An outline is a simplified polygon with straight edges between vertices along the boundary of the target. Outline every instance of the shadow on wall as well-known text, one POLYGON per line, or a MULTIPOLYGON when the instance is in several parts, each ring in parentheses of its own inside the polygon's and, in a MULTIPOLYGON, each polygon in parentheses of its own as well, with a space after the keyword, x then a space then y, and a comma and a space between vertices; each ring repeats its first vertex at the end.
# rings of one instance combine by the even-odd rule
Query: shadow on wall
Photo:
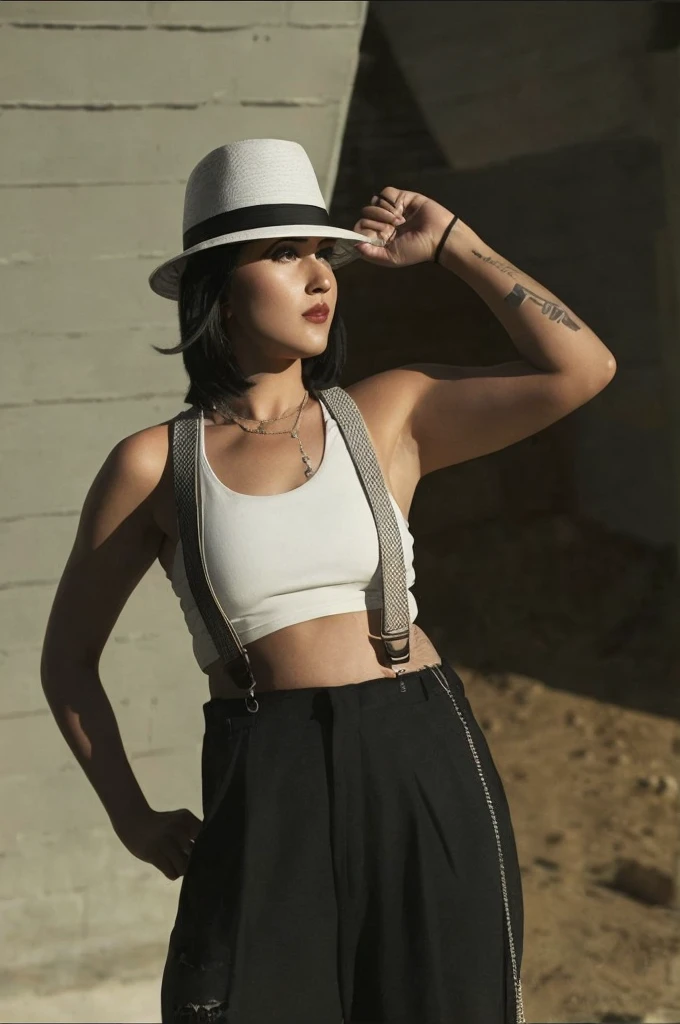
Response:
MULTIPOLYGON (((415 536, 419 622, 448 657, 486 673, 516 672, 536 677, 555 687, 663 715, 680 716, 679 582, 673 545, 645 543, 591 521, 579 512, 575 460, 576 443, 588 443, 588 422, 578 412, 539 434, 503 451, 429 476, 420 484, 410 516, 415 536)), ((654 245, 663 216, 658 146, 648 138, 615 138, 463 172, 452 171, 428 130, 375 17, 369 8, 332 206, 332 218, 351 227, 369 196, 388 184, 423 192, 455 210, 501 253, 553 289, 608 341, 621 365, 645 336, 658 332, 654 245)), ((357 263, 340 272, 341 300, 350 338, 345 383, 412 360, 481 365, 516 358, 516 350, 479 298, 453 276, 437 267, 421 266, 393 272, 357 263)), ((651 455, 643 488, 648 506, 672 517, 668 476, 651 455)), ((632 487, 626 450, 600 486, 632 487)), ((607 401, 605 392, 589 405, 607 401)))

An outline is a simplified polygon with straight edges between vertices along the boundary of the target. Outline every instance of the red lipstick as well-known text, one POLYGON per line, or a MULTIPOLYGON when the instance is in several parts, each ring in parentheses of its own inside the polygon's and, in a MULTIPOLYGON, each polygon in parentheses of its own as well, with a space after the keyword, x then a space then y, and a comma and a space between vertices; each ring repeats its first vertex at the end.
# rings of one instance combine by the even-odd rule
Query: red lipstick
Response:
POLYGON ((330 312, 329 307, 324 303, 317 304, 306 311, 302 314, 308 320, 317 323, 324 323, 328 317, 330 312))

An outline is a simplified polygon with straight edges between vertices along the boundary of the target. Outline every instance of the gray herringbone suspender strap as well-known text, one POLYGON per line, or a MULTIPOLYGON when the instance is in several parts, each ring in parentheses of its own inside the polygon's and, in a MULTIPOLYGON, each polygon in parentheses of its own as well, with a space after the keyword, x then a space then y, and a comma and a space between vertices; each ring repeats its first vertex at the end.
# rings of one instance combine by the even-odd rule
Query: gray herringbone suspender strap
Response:
MULTIPOLYGON (((366 494, 377 527, 382 575, 383 601, 381 634, 388 657, 393 664, 407 662, 410 656, 409 639, 410 620, 404 555, 398 525, 388 492, 360 411, 349 395, 340 386, 316 392, 337 421, 366 494)), ((187 580, 197 607, 218 653, 228 668, 238 686, 250 690, 255 684, 248 655, 235 630, 216 599, 205 566, 202 529, 202 507, 198 481, 198 464, 200 411, 192 409, 172 421, 171 434, 175 501, 187 580)))
POLYGON ((198 483, 198 459, 200 420, 200 410, 193 409, 182 414, 173 422, 171 430, 174 490, 180 536, 187 580, 198 610, 218 652, 239 687, 250 690, 255 684, 247 653, 233 627, 217 602, 205 568, 202 523, 202 506, 198 483))
POLYGON ((409 633, 410 621, 404 554, 397 519, 389 497, 388 491, 361 413, 350 395, 339 386, 317 392, 317 397, 325 404, 338 423, 363 486, 377 526, 382 576, 383 603, 381 636, 391 663, 406 663, 410 657, 409 633))

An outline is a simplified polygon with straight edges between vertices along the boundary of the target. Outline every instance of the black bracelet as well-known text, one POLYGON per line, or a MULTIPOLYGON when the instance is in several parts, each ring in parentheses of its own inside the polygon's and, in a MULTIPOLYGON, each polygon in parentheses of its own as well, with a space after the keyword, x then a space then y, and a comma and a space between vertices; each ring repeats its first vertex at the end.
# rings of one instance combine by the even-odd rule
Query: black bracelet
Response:
POLYGON ((450 232, 459 218, 456 214, 445 230, 435 252, 433 262, 438 263, 440 255, 446 240, 450 232))

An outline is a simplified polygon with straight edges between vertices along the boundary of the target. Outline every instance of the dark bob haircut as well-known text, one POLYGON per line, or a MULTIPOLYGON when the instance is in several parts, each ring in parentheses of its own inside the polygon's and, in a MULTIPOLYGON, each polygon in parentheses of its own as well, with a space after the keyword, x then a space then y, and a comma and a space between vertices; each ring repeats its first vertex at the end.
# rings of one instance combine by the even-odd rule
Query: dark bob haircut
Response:
MULTIPOLYGON (((224 412, 230 400, 245 394, 253 385, 243 374, 237 362, 222 323, 220 305, 228 295, 232 275, 243 247, 243 243, 209 248, 193 255, 188 259, 180 280, 178 308, 180 335, 180 343, 169 350, 153 346, 161 354, 181 354, 190 383, 184 402, 207 411, 211 409, 224 412)), ((326 349, 319 355, 302 359, 302 383, 311 392, 337 385, 346 360, 346 330, 336 306, 326 349)))

